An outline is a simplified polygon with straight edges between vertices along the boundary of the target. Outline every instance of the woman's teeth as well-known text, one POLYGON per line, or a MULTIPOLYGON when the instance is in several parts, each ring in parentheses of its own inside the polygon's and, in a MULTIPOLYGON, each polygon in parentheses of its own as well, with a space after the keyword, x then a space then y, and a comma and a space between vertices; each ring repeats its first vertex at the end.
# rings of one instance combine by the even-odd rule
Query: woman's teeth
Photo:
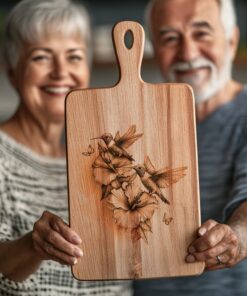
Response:
POLYGON ((70 90, 70 88, 68 87, 44 87, 44 90, 49 93, 56 94, 65 94, 69 92, 70 90))

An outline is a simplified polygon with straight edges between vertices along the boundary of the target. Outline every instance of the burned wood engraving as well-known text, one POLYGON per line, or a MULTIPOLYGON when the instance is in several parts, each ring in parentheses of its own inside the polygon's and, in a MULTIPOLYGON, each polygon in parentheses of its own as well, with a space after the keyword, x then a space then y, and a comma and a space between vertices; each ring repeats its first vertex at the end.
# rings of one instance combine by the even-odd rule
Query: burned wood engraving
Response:
MULTIPOLYGON (((126 150, 142 137, 142 133, 136 134, 136 125, 133 125, 121 136, 119 131, 116 132, 115 137, 110 133, 105 133, 101 136, 90 139, 93 140, 98 140, 98 153, 92 165, 95 181, 101 184, 102 188, 101 200, 106 200, 110 208, 113 212, 113 217, 117 225, 121 228, 130 229, 134 241, 141 239, 148 243, 147 233, 152 231, 152 218, 155 212, 160 207, 159 200, 170 206, 169 200, 164 195, 161 189, 169 187, 176 183, 185 176, 187 167, 169 168, 156 169, 148 156, 145 155, 144 164, 134 164, 135 158, 126 150)), ((90 144, 88 150, 82 153, 85 157, 91 155, 95 150, 90 144)), ((173 218, 164 216, 163 221, 166 225, 170 224, 173 218)))
POLYGON ((167 225, 169 225, 173 220, 173 218, 172 217, 168 217, 167 213, 165 212, 163 216, 162 222, 163 222, 167 225))
POLYGON ((88 156, 92 155, 95 151, 92 145, 90 143, 87 149, 87 151, 82 152, 82 155, 87 156, 88 156))

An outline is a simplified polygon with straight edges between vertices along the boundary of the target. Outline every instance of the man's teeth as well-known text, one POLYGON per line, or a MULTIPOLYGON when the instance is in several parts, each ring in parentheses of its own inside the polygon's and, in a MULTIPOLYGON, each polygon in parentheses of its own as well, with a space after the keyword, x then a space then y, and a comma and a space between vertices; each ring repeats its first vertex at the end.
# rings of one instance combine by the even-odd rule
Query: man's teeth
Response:
POLYGON ((68 87, 46 87, 43 89, 47 92, 49 92, 55 94, 62 94, 66 93, 70 91, 70 88, 68 87))

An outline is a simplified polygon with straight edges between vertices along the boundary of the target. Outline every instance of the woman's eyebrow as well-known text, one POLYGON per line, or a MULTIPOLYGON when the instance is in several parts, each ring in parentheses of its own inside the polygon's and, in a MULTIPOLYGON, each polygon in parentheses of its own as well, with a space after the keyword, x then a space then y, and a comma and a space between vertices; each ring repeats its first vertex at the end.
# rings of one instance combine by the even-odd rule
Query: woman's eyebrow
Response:
POLYGON ((77 50, 85 52, 86 51, 85 48, 81 47, 77 48, 68 49, 67 52, 72 53, 70 52, 79 51, 77 50))
POLYGON ((52 53, 52 50, 50 48, 42 47, 35 47, 31 49, 30 48, 29 54, 33 53, 35 51, 40 50, 44 51, 48 53, 52 53))
MULTIPOLYGON (((35 47, 31 49, 30 50, 28 53, 28 55, 32 54, 35 51, 44 51, 48 53, 52 53, 53 51, 52 49, 44 47, 35 47)), ((75 51, 79 51, 86 52, 85 48, 81 47, 77 47, 79 48, 71 48, 65 51, 68 53, 75 52, 75 51)))

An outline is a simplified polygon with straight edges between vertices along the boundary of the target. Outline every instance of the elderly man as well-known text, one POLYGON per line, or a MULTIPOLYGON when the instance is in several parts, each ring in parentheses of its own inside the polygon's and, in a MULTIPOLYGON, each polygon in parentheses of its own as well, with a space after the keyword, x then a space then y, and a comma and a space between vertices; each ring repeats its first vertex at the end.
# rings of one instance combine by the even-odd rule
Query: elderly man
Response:
POLYGON ((188 246, 188 254, 185 260, 190 264, 196 261, 205 261, 206 265, 205 271, 201 276, 188 278, 167 279, 135 282, 135 295, 168 295, 233 296, 247 296, 247 261, 243 259, 247 258, 247 88, 232 79, 231 74, 232 62, 235 56, 239 36, 233 4, 231 0, 154 0, 149 3, 147 17, 156 58, 165 81, 189 83, 193 88, 195 96, 197 125, 200 184, 202 215, 202 225, 198 231, 198 238, 188 246))

